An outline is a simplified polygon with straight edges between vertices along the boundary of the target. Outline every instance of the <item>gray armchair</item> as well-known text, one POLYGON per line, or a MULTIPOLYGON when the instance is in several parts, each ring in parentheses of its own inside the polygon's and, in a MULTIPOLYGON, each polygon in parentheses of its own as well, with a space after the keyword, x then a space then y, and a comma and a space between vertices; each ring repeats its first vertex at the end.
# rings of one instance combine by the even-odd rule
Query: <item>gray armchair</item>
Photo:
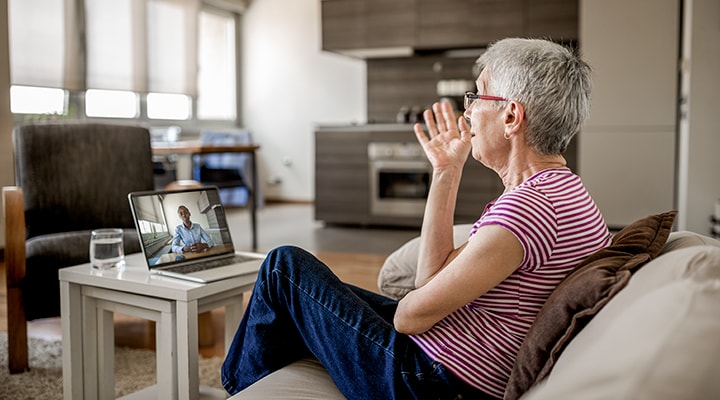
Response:
POLYGON ((139 252, 140 248, 127 198, 128 192, 154 189, 154 175, 149 131, 144 127, 67 122, 17 126, 13 132, 16 187, 3 187, 3 201, 6 235, 5 259, 7 279, 8 343, 9 368, 12 374, 28 370, 27 320, 60 316, 60 302, 58 272, 60 268, 88 262, 90 231, 95 228, 116 227, 125 229, 125 253, 139 252))

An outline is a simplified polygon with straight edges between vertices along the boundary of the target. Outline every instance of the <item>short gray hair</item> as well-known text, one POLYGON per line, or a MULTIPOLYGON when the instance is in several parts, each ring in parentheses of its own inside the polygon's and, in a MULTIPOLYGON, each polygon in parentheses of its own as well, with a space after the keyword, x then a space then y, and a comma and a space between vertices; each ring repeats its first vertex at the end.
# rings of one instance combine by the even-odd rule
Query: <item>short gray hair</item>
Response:
POLYGON ((582 60, 577 52, 565 46, 545 40, 511 38, 501 40, 493 44, 478 58, 477 63, 481 70, 488 69, 489 79, 487 83, 488 94, 504 97, 521 103, 524 108, 527 127, 527 138, 529 145, 542 154, 558 154, 564 152, 572 138, 579 130, 590 112, 591 70, 588 64, 582 60))

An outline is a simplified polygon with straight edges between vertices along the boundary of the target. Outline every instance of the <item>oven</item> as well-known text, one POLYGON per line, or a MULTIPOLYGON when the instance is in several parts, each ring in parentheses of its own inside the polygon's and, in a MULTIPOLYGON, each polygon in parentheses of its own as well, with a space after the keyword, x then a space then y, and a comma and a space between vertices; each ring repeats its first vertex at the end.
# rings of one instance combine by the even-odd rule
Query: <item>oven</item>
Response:
POLYGON ((370 184, 370 215, 375 216, 414 217, 422 217, 429 189, 432 170, 431 166, 421 147, 418 143, 403 143, 373 142, 368 145, 370 184))

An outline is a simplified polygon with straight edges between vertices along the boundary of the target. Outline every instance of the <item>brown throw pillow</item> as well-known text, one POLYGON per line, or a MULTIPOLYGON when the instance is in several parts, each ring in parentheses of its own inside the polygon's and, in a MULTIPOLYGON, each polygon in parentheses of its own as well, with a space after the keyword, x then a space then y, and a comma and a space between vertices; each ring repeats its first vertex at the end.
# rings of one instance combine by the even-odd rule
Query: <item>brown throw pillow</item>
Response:
POLYGON ((504 400, 515 400, 548 375, 560 355, 572 338, 621 290, 625 287, 633 272, 659 254, 668 239, 677 211, 673 210, 662 214, 648 216, 629 225, 616 234, 609 246, 592 254, 582 261, 557 287, 550 296, 536 318, 521 346, 505 391, 504 400))

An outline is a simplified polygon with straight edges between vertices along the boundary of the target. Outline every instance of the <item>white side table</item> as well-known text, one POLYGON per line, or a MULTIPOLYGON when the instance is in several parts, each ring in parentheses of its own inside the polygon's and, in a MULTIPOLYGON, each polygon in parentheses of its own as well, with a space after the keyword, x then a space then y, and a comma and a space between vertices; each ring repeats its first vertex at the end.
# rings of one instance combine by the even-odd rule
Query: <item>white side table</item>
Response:
POLYGON ((225 350, 227 351, 243 313, 243 293, 253 288, 256 278, 255 273, 206 284, 201 284, 153 275, 148 272, 142 254, 138 253, 126 256, 126 266, 123 270, 95 271, 87 264, 61 269, 59 273, 61 293, 61 318, 63 349, 63 371, 64 399, 114 399, 114 336, 113 313, 117 312, 156 321, 156 351, 157 385, 132 395, 127 398, 180 399, 197 399, 201 397, 226 398, 224 391, 198 387, 198 337, 197 314, 220 307, 225 307, 225 350))

